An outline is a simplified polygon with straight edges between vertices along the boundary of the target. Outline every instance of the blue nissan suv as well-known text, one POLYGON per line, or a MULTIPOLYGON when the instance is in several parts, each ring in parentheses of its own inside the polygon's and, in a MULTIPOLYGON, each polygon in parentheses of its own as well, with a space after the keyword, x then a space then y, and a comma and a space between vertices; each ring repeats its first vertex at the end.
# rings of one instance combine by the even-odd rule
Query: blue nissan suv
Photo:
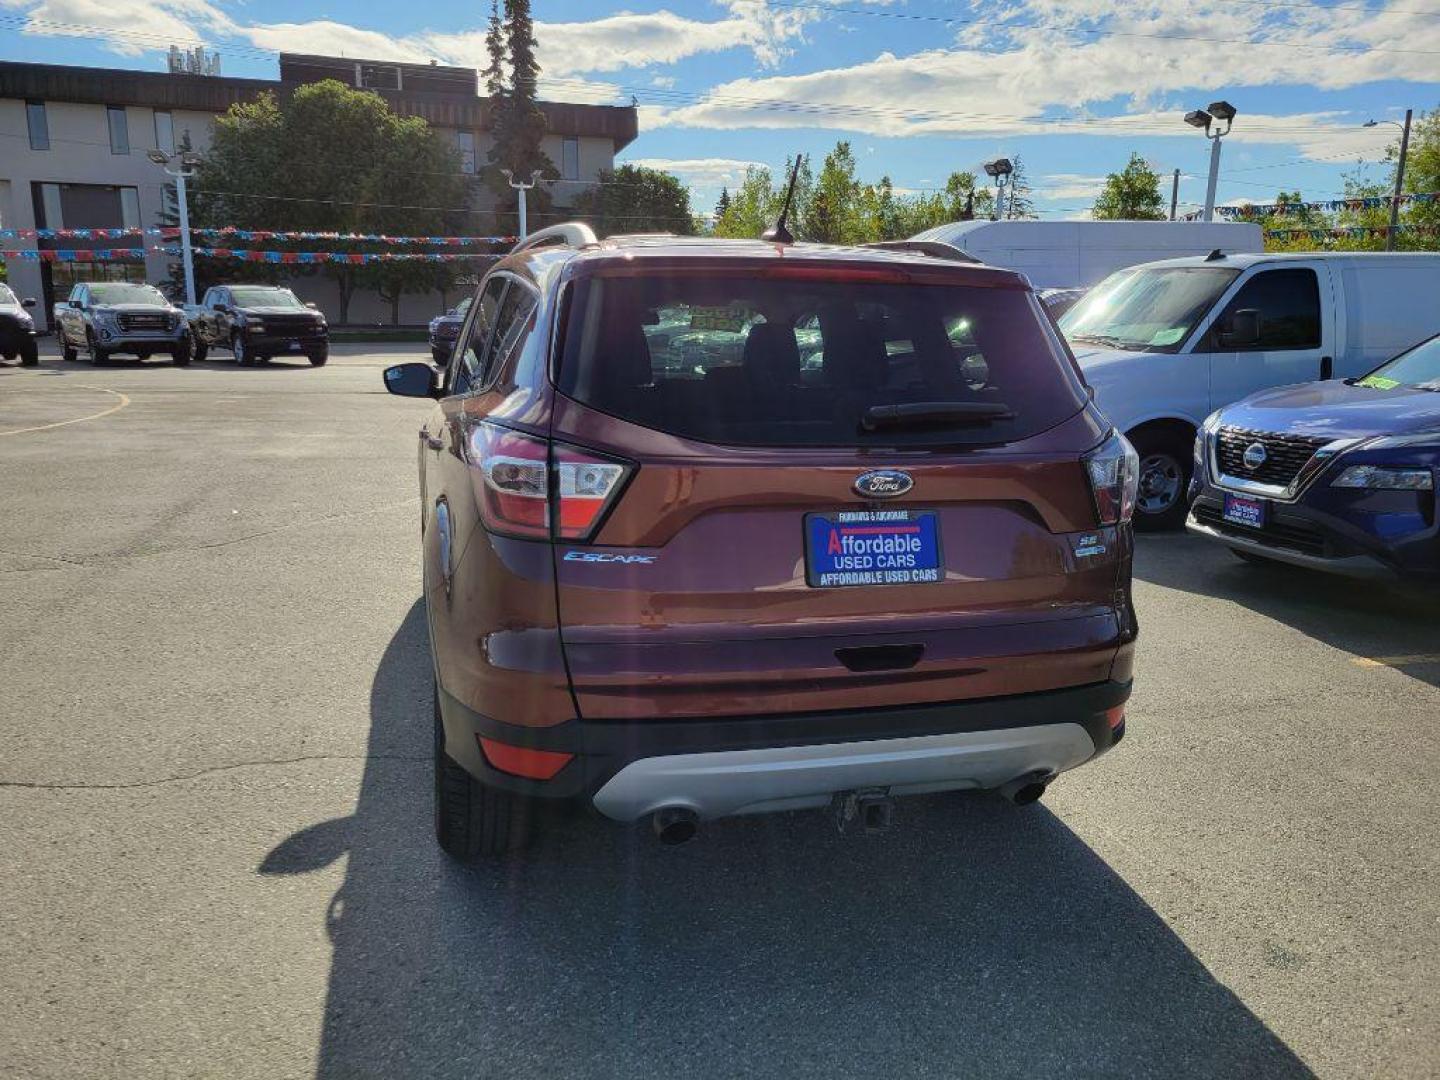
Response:
POLYGON ((1212 414, 1197 435, 1188 530, 1226 545, 1244 559, 1277 561, 1361 577, 1402 577, 1440 582, 1440 537, 1437 533, 1436 479, 1440 471, 1440 335, 1423 341, 1360 379, 1299 384, 1262 391, 1212 414))

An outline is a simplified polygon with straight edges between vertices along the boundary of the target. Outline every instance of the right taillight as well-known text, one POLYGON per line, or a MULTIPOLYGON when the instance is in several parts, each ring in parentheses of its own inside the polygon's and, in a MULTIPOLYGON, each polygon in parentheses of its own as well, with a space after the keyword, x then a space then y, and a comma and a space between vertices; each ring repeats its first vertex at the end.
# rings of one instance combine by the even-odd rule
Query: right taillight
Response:
POLYGON ((483 523, 491 531, 515 536, 583 541, 590 538, 619 494, 634 465, 488 422, 470 422, 464 446, 468 462, 480 473, 480 506, 483 523))
POLYGON ((1128 440, 1120 433, 1113 433, 1105 442, 1085 456, 1084 461, 1091 487, 1100 524, 1107 525, 1128 522, 1132 516, 1138 491, 1139 469, 1138 455, 1128 440))

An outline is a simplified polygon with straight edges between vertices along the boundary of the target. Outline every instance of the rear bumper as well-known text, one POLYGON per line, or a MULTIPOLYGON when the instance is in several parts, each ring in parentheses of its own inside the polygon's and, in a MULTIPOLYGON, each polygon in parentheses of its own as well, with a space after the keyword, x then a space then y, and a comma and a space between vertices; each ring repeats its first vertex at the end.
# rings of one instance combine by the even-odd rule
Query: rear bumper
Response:
POLYGON ((887 789, 896 795, 970 788, 993 789, 1027 774, 1064 772, 1098 756, 1124 737, 1124 724, 1111 728, 1109 713, 1129 699, 1131 683, 1110 681, 1082 687, 944 704, 761 717, 628 722, 575 721, 547 728, 523 728, 482 717, 441 690, 447 753, 485 784, 529 796, 589 801, 610 817, 629 821, 667 805, 688 806, 704 817, 824 805, 836 792, 865 788, 887 789), (515 745, 576 755, 551 781, 531 781, 494 770, 479 751, 477 735, 515 745))

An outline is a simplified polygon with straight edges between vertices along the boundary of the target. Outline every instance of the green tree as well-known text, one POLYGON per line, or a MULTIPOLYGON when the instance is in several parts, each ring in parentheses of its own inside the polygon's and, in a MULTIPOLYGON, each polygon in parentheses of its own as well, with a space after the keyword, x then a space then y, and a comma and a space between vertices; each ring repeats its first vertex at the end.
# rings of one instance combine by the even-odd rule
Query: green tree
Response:
MULTIPOLYGON (((1403 190, 1408 193, 1427 193, 1440 192, 1440 106, 1413 119, 1407 154, 1403 190)), ((1408 224, 1440 230, 1440 199, 1427 202, 1411 202, 1402 204, 1402 220, 1408 224)), ((1418 234, 1408 237, 1403 231, 1398 239, 1406 242, 1403 246, 1413 249, 1440 250, 1440 235, 1425 236, 1418 234)), ((1398 161, 1398 141, 1387 150, 1387 158, 1393 162, 1398 161)))
POLYGON ((861 218, 858 202, 860 187, 855 178, 855 161, 850 142, 841 140, 827 156, 808 196, 792 219, 798 221, 801 236, 811 241, 823 243, 851 243, 859 241, 865 228, 861 218))
POLYGON ((774 190, 770 170, 760 166, 749 166, 746 171, 742 184, 732 195, 723 215, 717 218, 713 231, 715 236, 736 239, 755 239, 772 224, 782 195, 774 190))
POLYGON ((722 186, 722 190, 715 207, 714 214, 714 218, 717 222, 723 218, 728 211, 730 204, 730 196, 727 187, 722 186))
POLYGON ((669 232, 685 235, 692 234, 694 230, 689 191, 675 176, 665 172, 631 164, 624 164, 615 169, 601 171, 599 184, 575 199, 574 210, 577 216, 588 221, 599 235, 642 232, 669 232))
POLYGON ((1032 188, 1029 182, 1026 167, 1020 155, 1016 153, 1012 162, 1013 169, 1004 201, 1005 219, 1036 219, 1032 188))
POLYGON ((1160 187, 1160 175, 1144 159, 1140 154, 1132 152, 1124 170, 1108 174, 1104 187, 1095 200, 1092 213, 1096 220, 1164 220, 1167 216, 1164 199, 1160 187))
MULTIPOLYGON (((329 80, 299 87, 281 104, 270 93, 234 106, 216 121, 211 149, 203 156, 194 186, 192 224, 197 227, 435 235, 459 230, 466 192, 455 148, 420 119, 397 117, 381 96, 329 80)), ((347 322, 354 289, 375 285, 377 270, 371 266, 324 264, 319 271, 336 280, 340 298, 340 322, 347 322)), ((413 289, 425 287, 422 263, 408 266, 414 275, 413 289)), ((341 242, 326 242, 327 249, 345 247, 341 242)), ((281 271, 257 267, 272 276, 281 271)))

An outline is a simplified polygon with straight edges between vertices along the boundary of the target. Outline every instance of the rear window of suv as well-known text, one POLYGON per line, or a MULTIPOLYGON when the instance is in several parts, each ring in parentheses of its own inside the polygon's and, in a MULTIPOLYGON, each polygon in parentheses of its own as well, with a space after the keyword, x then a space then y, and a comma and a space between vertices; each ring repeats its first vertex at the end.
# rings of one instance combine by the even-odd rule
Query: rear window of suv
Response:
POLYGON ((824 279, 690 274, 643 277, 599 275, 575 283, 556 384, 561 392, 591 407, 646 427, 699 441, 756 446, 907 446, 994 445, 1039 434, 1085 406, 1084 388, 1031 293, 1013 288, 824 279), (864 426, 861 421, 886 407, 933 405, 995 415, 864 426))

